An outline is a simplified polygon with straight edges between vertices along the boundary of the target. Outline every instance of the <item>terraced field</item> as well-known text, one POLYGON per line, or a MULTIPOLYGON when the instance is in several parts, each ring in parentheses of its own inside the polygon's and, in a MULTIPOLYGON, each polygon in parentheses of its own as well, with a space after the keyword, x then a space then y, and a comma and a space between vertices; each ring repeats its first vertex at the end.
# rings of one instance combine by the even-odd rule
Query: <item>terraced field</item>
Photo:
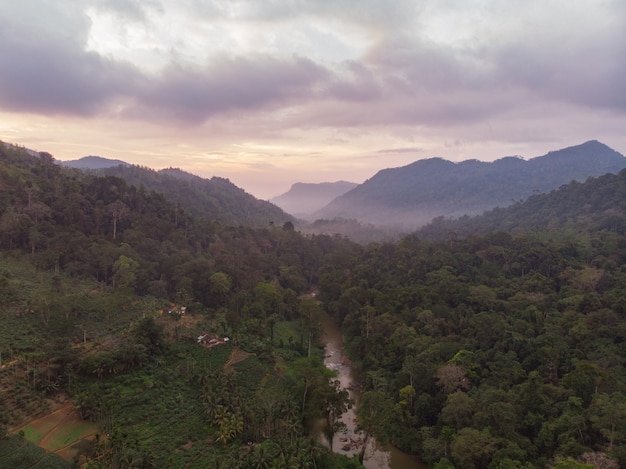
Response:
POLYGON ((16 430, 22 431, 26 440, 36 444, 46 450, 57 454, 67 461, 71 461, 78 453, 90 446, 98 429, 96 424, 81 419, 71 403, 40 418, 35 419, 16 430))

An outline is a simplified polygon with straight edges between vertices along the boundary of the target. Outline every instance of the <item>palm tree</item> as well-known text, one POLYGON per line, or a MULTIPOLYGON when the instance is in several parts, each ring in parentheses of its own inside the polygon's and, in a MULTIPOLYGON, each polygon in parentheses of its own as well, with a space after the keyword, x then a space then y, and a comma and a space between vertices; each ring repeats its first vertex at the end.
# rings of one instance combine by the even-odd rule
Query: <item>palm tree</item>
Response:
POLYGON ((254 460, 253 465, 254 469, 269 469, 269 465, 271 458, 263 444, 255 447, 253 449, 254 460))
POLYGON ((224 415, 218 420, 219 427, 218 434, 216 441, 226 444, 234 439, 243 432, 243 419, 240 414, 232 413, 225 411, 224 415))

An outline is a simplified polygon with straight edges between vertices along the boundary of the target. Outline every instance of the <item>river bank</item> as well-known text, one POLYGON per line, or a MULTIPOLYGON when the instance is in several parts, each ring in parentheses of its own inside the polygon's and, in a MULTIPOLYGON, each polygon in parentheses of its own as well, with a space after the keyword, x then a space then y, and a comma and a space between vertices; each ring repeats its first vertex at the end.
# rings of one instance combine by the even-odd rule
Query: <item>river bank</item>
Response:
POLYGON ((383 448, 372 438, 365 439, 364 435, 357 430, 356 411, 360 397, 358 382, 354 377, 351 365, 344 353, 344 346, 343 335, 334 320, 327 315, 322 322, 323 332, 322 340, 325 345, 325 354, 324 363, 330 369, 337 371, 339 381, 342 388, 348 390, 350 397, 355 403, 354 407, 343 414, 342 419, 347 428, 345 432, 341 432, 335 435, 332 446, 333 450, 338 453, 350 456, 360 453, 365 445, 364 465, 366 469, 426 469, 427 467, 414 456, 403 452, 391 446, 383 448))

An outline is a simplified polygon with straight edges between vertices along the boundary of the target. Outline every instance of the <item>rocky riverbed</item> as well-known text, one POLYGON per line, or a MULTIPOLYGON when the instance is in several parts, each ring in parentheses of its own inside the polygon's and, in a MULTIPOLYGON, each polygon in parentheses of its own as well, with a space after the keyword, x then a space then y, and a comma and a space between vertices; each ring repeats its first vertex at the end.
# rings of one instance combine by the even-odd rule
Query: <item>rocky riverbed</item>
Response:
POLYGON ((361 432, 357 430, 356 408, 360 397, 360 390, 358 382, 354 376, 350 363, 344 353, 343 342, 343 336, 338 326, 330 317, 326 317, 323 322, 323 340, 325 344, 325 364, 329 369, 336 370, 342 387, 348 390, 351 399, 355 402, 355 406, 341 417, 346 426, 346 430, 335 435, 332 447, 335 452, 351 456, 360 453, 365 446, 364 465, 367 469, 426 469, 426 466, 415 457, 392 447, 381 448, 373 438, 368 438, 361 432))

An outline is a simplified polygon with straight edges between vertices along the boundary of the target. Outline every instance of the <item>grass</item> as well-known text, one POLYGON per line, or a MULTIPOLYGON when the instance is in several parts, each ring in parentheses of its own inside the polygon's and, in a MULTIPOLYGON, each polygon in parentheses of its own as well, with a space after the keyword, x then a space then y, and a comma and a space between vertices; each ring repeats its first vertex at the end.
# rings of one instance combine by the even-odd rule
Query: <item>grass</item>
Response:
POLYGON ((274 326, 274 343, 288 348, 291 338, 291 343, 295 346, 299 345, 301 333, 299 321, 279 321, 274 326))
POLYGON ((239 386, 252 397, 260 387, 263 381, 268 375, 275 376, 273 366, 260 360, 257 356, 252 355, 244 360, 233 365, 233 367, 237 372, 239 386))
POLYGON ((73 420, 63 424, 46 439, 45 448, 51 451, 56 451, 76 443, 85 437, 90 435, 97 431, 97 426, 90 422, 78 420, 73 420))
POLYGON ((48 452, 18 435, 14 435, 4 439, 0 439, 0 467, 4 468, 21 469, 70 469, 71 465, 61 458, 53 453, 48 452))

